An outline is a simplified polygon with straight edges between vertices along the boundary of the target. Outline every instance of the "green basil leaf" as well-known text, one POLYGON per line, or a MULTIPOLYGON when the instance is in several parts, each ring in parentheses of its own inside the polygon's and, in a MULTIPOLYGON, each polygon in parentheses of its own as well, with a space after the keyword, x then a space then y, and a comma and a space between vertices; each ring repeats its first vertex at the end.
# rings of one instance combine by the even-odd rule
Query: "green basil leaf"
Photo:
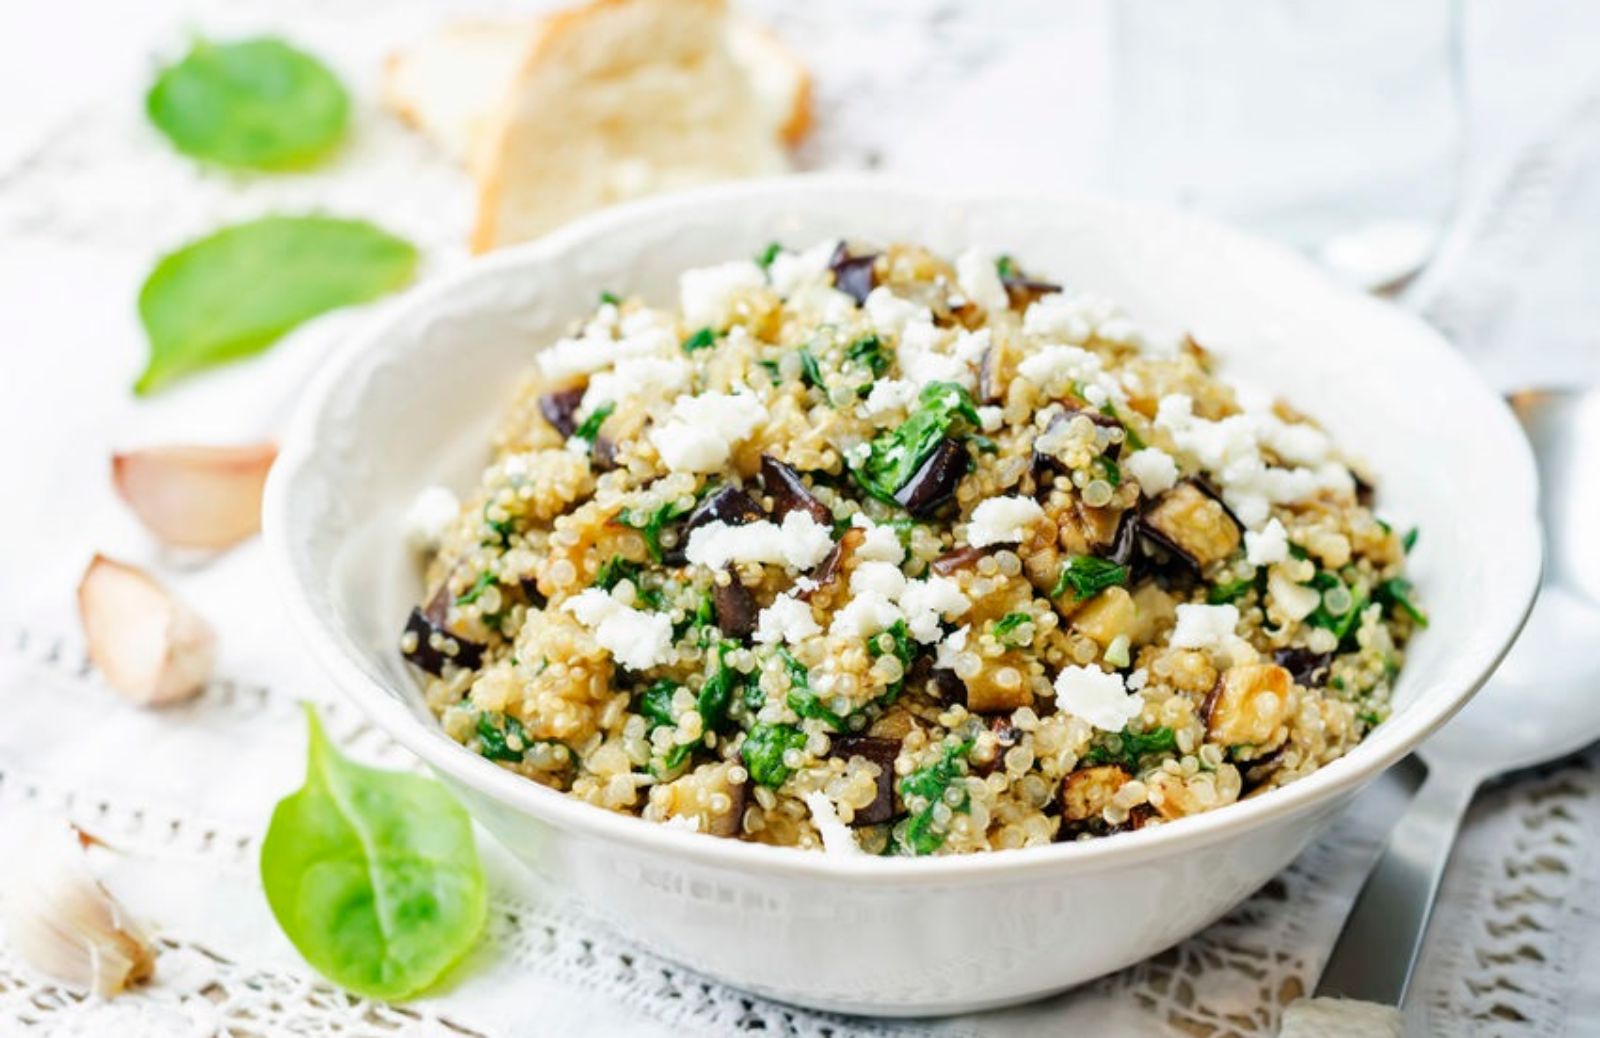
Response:
POLYGON ((178 378, 217 364, 257 354, 304 321, 336 308, 372 300, 409 283, 418 257, 413 246, 365 222, 316 216, 298 217, 270 216, 223 229, 163 257, 146 280, 139 295, 139 314, 150 344, 149 362, 133 388, 138 395, 149 394, 178 378))
POLYGON ((151 121, 183 154, 228 166, 264 170, 279 170, 305 167, 328 155, 342 138, 349 120, 350 99, 337 77, 317 59, 277 38, 258 38, 229 43, 196 42, 184 58, 162 71, 146 97, 146 110, 151 121))
POLYGON ((280 927, 310 965, 333 982, 361 996, 389 1000, 405 998, 425 990, 474 945, 486 919, 486 885, 469 816, 441 785, 422 776, 371 769, 341 757, 328 740, 314 712, 308 707, 309 747, 305 786, 278 803, 262 845, 260 865, 264 892, 280 927))

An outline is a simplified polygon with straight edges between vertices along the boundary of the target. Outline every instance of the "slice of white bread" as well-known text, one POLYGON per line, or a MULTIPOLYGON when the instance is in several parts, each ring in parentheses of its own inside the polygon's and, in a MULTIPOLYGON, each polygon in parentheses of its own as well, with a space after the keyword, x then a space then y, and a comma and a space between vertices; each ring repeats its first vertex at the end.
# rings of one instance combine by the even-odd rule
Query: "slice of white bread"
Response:
POLYGON ((726 13, 721 0, 597 0, 587 6, 535 21, 465 22, 391 56, 384 74, 385 103, 475 172, 480 184, 479 213, 472 244, 477 251, 529 238, 592 208, 658 191, 788 168, 782 146, 802 138, 810 123, 810 79, 802 63, 765 26, 726 13))

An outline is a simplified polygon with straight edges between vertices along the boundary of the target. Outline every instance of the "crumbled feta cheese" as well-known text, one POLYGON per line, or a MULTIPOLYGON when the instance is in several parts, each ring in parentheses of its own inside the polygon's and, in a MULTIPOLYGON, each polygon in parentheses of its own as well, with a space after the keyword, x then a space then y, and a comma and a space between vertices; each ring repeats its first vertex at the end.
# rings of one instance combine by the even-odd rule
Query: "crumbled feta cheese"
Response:
POLYGON ((875 331, 882 335, 898 336, 908 322, 917 319, 931 323, 931 313, 927 307, 916 304, 897 295, 886 286, 879 286, 871 290, 864 302, 864 309, 875 331))
POLYGON ((720 326, 726 323, 729 307, 735 296, 747 290, 764 287, 767 279, 762 269, 754 262, 743 260, 687 270, 680 275, 679 284, 680 304, 684 320, 690 326, 720 326))
POLYGON ((958 284, 964 296, 987 311, 993 313, 1006 310, 1009 305, 1007 293, 999 276, 994 258, 977 250, 969 249, 958 256, 955 261, 958 284))
POLYGON ((1039 504, 1030 498, 1018 496, 1006 496, 987 500, 979 504, 972 514, 968 527, 967 542, 974 547, 983 547, 1003 543, 1019 543, 1024 539, 1028 525, 1043 517, 1043 510, 1039 504))
POLYGON ((830 527, 817 523, 807 512, 796 510, 785 515, 781 525, 764 520, 731 527, 720 520, 704 524, 692 531, 684 553, 688 561, 714 570, 723 568, 731 562, 787 565, 796 569, 808 569, 821 562, 833 547, 830 527))
POLYGON ((904 560, 905 552, 897 533, 892 527, 873 523, 862 513, 857 512, 852 518, 852 524, 865 530, 863 541, 855 550, 854 557, 861 562, 889 562, 898 566, 904 560))
POLYGON ((851 574, 850 589, 852 594, 875 593, 892 600, 897 598, 906 590, 907 582, 898 565, 891 562, 862 562, 851 574))
POLYGON ((970 625, 965 625, 950 633, 937 646, 934 664, 935 668, 953 670, 960 655, 965 649, 971 630, 970 625))
POLYGON ((776 644, 785 642, 791 645, 798 645, 806 639, 821 633, 821 628, 815 621, 810 605, 788 594, 782 594, 759 614, 754 639, 759 644, 776 644))
POLYGON ((903 617, 901 610, 889 599, 875 592, 868 591, 855 595, 834 614, 829 630, 831 635, 865 639, 887 629, 903 617))
POLYGON ((821 790, 813 790, 803 795, 803 799, 812 814, 812 821, 820 836, 826 853, 845 855, 860 855, 864 853, 857 843, 852 830, 841 821, 831 800, 821 790))
POLYGON ((942 619, 959 617, 968 611, 971 604, 955 581, 945 577, 934 575, 922 580, 908 581, 897 602, 905 618, 909 632, 919 643, 930 644, 939 640, 942 635, 939 625, 942 619))
POLYGON ((918 392, 917 384, 907 380, 882 379, 874 382, 870 391, 860 408, 861 417, 871 418, 905 409, 916 399, 918 392))
POLYGON ((1142 667, 1135 670, 1128 676, 1126 684, 1129 691, 1136 692, 1141 690, 1148 684, 1149 678, 1148 671, 1142 667))
POLYGON ((1073 381, 1087 381, 1101 377, 1102 369, 1100 359, 1094 354, 1077 346, 1063 345, 1051 345, 1030 353, 1021 360, 1017 367, 1017 374, 1041 387, 1073 381))
POLYGON ((642 323, 630 330, 629 321, 624 319, 621 337, 613 339, 603 330, 587 330, 582 337, 561 339, 537 355, 537 362, 542 375, 551 382, 558 382, 605 369, 627 358, 655 355, 669 355, 678 349, 678 343, 671 329, 659 325, 642 323))
POLYGON ((611 653, 618 662, 630 670, 641 671, 669 662, 673 654, 673 634, 670 619, 666 614, 640 611, 623 604, 606 591, 596 588, 590 588, 562 603, 562 608, 591 630, 597 642, 611 653))
POLYGON ((951 354, 968 365, 978 365, 992 346, 992 334, 989 328, 983 328, 976 331, 959 330, 951 346, 951 354))
POLYGON ((1240 619, 1239 609, 1232 605, 1181 604, 1176 608, 1176 623, 1169 643, 1176 648, 1225 650, 1240 619))
POLYGON ((1003 423, 1003 409, 998 406, 985 406, 977 408, 981 428, 985 432, 994 432, 1000 429, 1003 423))
POLYGON ((666 359, 655 357, 639 357, 620 360, 612 370, 598 372, 591 379, 580 406, 579 414, 586 414, 604 402, 618 402, 637 399, 648 401, 664 398, 682 391, 689 383, 691 367, 681 359, 666 359))
POLYGON ((1147 496, 1154 497, 1175 486, 1179 472, 1176 462, 1169 454, 1158 448, 1148 447, 1136 451, 1123 460, 1122 468, 1136 480, 1140 488, 1147 496))
POLYGON ((1143 700, 1139 695, 1128 692, 1121 674, 1105 672, 1096 667, 1072 665, 1065 668, 1058 674, 1054 684, 1059 709, 1086 721, 1094 727, 1106 731, 1121 731, 1143 711, 1143 700))
POLYGON ((725 465, 735 445, 746 438, 769 417, 765 408, 752 394, 737 395, 709 392, 694 396, 682 396, 674 403, 667 423, 652 429, 648 435, 667 467, 674 472, 706 473, 716 471, 725 465))
POLYGON ((428 551, 437 547, 444 533, 461 512, 457 497, 449 488, 435 485, 424 488, 413 500, 405 515, 404 524, 406 543, 415 551, 428 551))
POLYGON ((1285 561, 1289 557, 1287 531, 1278 519, 1274 518, 1267 522, 1260 532, 1246 530, 1244 537, 1247 559, 1250 564, 1256 566, 1265 566, 1285 561))
POLYGON ((1288 464, 1302 466, 1319 466, 1328 460, 1332 449, 1332 443, 1326 433, 1310 424, 1285 422, 1268 410, 1259 416, 1260 428, 1260 441, 1288 464))
POLYGON ((1024 333, 1080 345, 1094 338, 1120 343, 1141 344, 1141 336, 1113 301, 1092 295, 1052 293, 1041 298, 1028 308, 1024 316, 1024 333))
POLYGON ((933 382, 952 382, 970 390, 976 385, 976 378, 970 366, 955 357, 929 350, 909 351, 902 347, 897 354, 902 372, 907 380, 919 389, 933 382))
POLYGON ((852 297, 827 285, 817 284, 805 284, 796 288, 787 299, 787 306, 796 316, 817 324, 843 324, 851 319, 856 309, 856 303, 852 297))
POLYGON ((782 248, 773 258, 767 269, 768 278, 772 287, 781 295, 786 297, 803 285, 820 283, 829 269, 830 261, 838 245, 837 240, 823 240, 798 254, 782 248))

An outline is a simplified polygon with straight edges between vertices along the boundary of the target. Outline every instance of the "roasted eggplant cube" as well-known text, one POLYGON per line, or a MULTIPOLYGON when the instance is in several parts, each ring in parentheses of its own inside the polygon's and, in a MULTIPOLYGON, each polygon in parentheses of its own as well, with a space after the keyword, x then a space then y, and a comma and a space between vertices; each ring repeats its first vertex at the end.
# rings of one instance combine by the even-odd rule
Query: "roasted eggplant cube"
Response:
POLYGON ((725 486, 710 494, 692 510, 684 524, 684 534, 709 522, 719 521, 729 525, 741 525, 763 519, 764 515, 759 505, 748 493, 736 487, 725 486))
POLYGON ((834 274, 836 289, 851 297, 858 305, 863 304, 875 285, 875 264, 878 253, 852 255, 842 241, 836 248, 829 262, 829 268, 834 274))
POLYGON ((762 455, 761 460, 762 481, 766 491, 773 499, 773 520, 780 520, 789 513, 797 510, 805 512, 819 524, 828 525, 832 523, 833 516, 829 508, 810 491, 797 471, 786 464, 768 455, 762 455))
POLYGON ((796 597, 804 601, 810 601, 815 597, 829 598, 833 595, 839 582, 845 561, 865 540, 865 531, 856 526, 845 531, 828 554, 808 576, 812 583, 811 587, 798 593, 796 597))
POLYGON ((538 406, 541 414, 556 430, 564 438, 571 437, 578 424, 576 415, 587 390, 585 384, 546 393, 538 397, 538 406))
POLYGON ((1079 823, 1099 818, 1106 807, 1110 806, 1115 793, 1133 777, 1120 765, 1100 765, 1074 771, 1063 779, 1061 789, 1062 818, 1068 823, 1079 823))
POLYGON ((953 496, 969 465, 969 458, 965 448, 953 439, 946 437, 937 446, 913 475, 894 495, 895 501, 914 517, 925 517, 930 515, 953 496))
POLYGON ((878 766, 877 786, 875 799, 865 807, 856 811, 851 822, 853 826, 878 824, 889 821, 894 815, 895 761, 900 749, 900 740, 868 736, 841 736, 832 741, 830 756, 846 761, 858 755, 878 766))
POLYGON ((748 637, 756 627, 758 607, 751 593, 740 581, 736 573, 729 569, 728 574, 729 580, 727 584, 713 583, 712 602, 718 627, 726 637, 742 640, 748 637))
POLYGON ((471 670, 481 665, 485 646, 452 633, 429 617, 422 608, 413 608, 403 631, 401 644, 403 657, 426 672, 441 677, 447 665, 452 665, 471 670))
POLYGON ((1119 636, 1127 635, 1131 639, 1136 617, 1134 601, 1130 593, 1122 587, 1111 587, 1094 596, 1072 614, 1070 624, 1073 629, 1091 639, 1104 650, 1119 636))
POLYGON ((1149 537, 1199 570, 1230 557, 1238 550, 1242 534, 1239 525, 1224 504, 1192 480, 1179 484, 1161 495, 1145 512, 1141 521, 1142 530, 1149 537))
POLYGON ((1248 747, 1264 753, 1280 743, 1292 706, 1292 679, 1288 670, 1275 664, 1251 664, 1231 667, 1223 673, 1204 704, 1203 713, 1210 739, 1228 747, 1248 747))
POLYGON ((1027 670, 1026 659, 1017 651, 1009 651, 985 662, 983 669, 965 682, 967 709, 973 713, 986 713, 1009 712, 1023 706, 1032 706, 1034 697, 1027 670))
POLYGON ((1305 688, 1314 688, 1326 686, 1333 658, 1333 652, 1316 653, 1306 648, 1288 648, 1277 650, 1274 654, 1274 662, 1288 670, 1295 683, 1305 688))

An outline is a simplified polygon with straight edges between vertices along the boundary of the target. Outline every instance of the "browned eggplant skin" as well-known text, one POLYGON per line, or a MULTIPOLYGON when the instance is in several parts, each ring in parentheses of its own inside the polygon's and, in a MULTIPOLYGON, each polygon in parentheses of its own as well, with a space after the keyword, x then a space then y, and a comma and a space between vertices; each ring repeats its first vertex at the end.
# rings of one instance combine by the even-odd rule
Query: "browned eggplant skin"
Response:
POLYGON ((829 268, 834 275, 836 289, 851 297, 858 305, 863 304, 875 285, 876 279, 874 267, 878 253, 855 255, 851 254, 846 244, 841 242, 836 248, 829 262, 829 268))
POLYGON ((585 384, 550 392, 539 397, 538 403, 540 413, 563 438, 571 437, 577 427, 577 412, 587 391, 585 384))
POLYGON ((961 480, 968 470, 970 460, 965 448, 955 440, 945 436, 912 476, 894 495, 895 501, 913 517, 924 518, 932 515, 946 502, 952 498, 961 480))
POLYGON ((895 761, 900 749, 900 740, 862 735, 851 735, 834 738, 829 755, 846 761, 855 756, 861 756, 879 767, 874 800, 864 808, 857 810, 851 822, 853 826, 880 824, 891 820, 895 815, 895 761))
POLYGON ((1140 518, 1140 533, 1198 573, 1213 563, 1232 555, 1242 539, 1243 527, 1214 491, 1201 480, 1188 478, 1162 494, 1146 507, 1140 518), (1203 520, 1211 524, 1214 529, 1201 529, 1198 524, 1203 520), (1226 522, 1227 528, 1220 527, 1218 522, 1226 522))
POLYGON ((403 654, 404 658, 426 672, 441 677, 448 664, 471 670, 481 665, 486 646, 452 633, 430 617, 428 610, 413 607, 402 633, 414 633, 417 639, 416 648, 403 654), (455 642, 457 650, 453 657, 430 644, 434 634, 455 642))
POLYGON ((717 625, 724 635, 741 641, 748 638, 755 630, 759 608, 752 594, 739 580, 731 568, 728 572, 729 580, 725 585, 719 582, 713 584, 712 599, 717 625))
POLYGON ((767 494, 773 498, 772 517, 774 521, 779 521, 792 511, 803 511, 818 523, 826 525, 833 523, 833 515, 826 505, 812 494, 797 471, 785 463, 769 455, 763 454, 760 461, 763 486, 767 494))

